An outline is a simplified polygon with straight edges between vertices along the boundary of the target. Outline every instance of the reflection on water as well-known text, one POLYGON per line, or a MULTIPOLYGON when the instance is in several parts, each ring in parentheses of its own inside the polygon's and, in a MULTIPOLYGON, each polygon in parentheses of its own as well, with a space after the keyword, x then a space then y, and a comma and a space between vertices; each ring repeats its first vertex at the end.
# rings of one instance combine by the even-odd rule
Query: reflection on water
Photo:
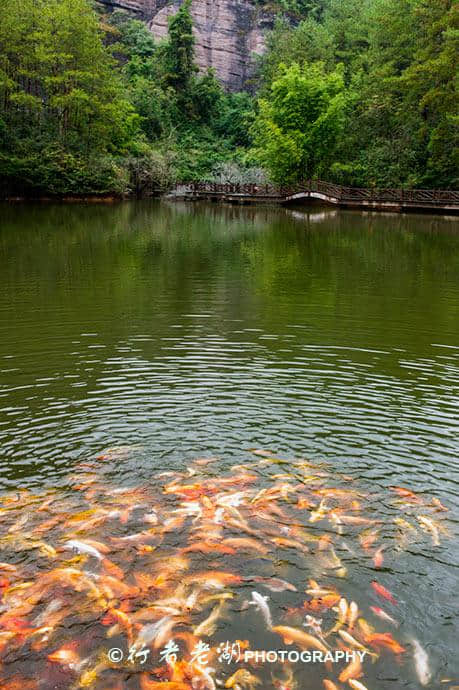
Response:
MULTIPOLYGON (((59 487, 65 492, 69 466, 108 445, 141 445, 143 450, 111 467, 118 486, 151 480, 152 471, 182 469, 189 460, 203 453, 218 455, 225 468, 247 459, 243 449, 254 447, 274 448, 281 454, 326 461, 377 490, 394 483, 436 496, 451 507, 448 516, 452 537, 457 526, 459 399, 459 238, 457 219, 426 216, 386 216, 327 210, 245 208, 142 202, 108 207, 80 206, 2 206, 0 225, 0 445, 1 479, 4 489, 59 487)), ((401 591, 403 613, 419 626, 421 643, 433 654, 438 679, 451 670, 454 629, 452 593, 457 588, 458 554, 452 539, 441 556, 428 550, 390 564, 401 591)), ((417 687, 409 673, 404 687, 417 687)))

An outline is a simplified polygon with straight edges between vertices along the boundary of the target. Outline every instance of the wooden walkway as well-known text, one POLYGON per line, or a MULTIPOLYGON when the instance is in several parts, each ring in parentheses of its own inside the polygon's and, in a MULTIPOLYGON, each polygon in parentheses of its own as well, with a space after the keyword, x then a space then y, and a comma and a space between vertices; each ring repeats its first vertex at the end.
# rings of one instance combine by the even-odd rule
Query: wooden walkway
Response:
POLYGON ((217 183, 200 182, 177 184, 171 195, 175 198, 190 200, 203 200, 245 204, 256 203, 297 204, 312 201, 347 208, 397 212, 435 212, 445 214, 459 214, 459 190, 441 190, 367 189, 342 186, 318 180, 310 180, 303 183, 284 187, 277 187, 269 185, 217 183))

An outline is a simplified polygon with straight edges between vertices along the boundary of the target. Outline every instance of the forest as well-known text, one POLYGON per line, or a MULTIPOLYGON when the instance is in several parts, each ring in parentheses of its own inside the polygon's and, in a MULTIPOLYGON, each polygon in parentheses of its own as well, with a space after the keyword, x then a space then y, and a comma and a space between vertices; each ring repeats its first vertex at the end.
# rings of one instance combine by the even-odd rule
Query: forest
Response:
POLYGON ((242 93, 225 93, 213 71, 197 71, 190 0, 186 0, 169 22, 167 39, 156 41, 145 24, 120 9, 109 14, 90 0, 11 0, 0 5, 0 196, 131 195, 166 189, 178 180, 268 181, 287 185, 313 176, 351 186, 455 189, 459 188, 458 103, 459 5, 452 0, 283 0, 261 3, 277 11, 275 25, 267 37, 267 50, 257 61, 254 77, 242 93))

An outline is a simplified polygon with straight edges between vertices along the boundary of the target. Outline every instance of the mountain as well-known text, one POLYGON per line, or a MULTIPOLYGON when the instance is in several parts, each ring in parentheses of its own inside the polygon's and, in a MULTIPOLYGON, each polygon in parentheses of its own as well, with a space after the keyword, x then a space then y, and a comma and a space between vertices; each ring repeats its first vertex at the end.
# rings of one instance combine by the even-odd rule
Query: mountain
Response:
MULTIPOLYGON (((252 75, 255 55, 263 52, 265 46, 264 37, 266 31, 273 27, 274 13, 265 10, 254 0, 192 0, 191 11, 193 19, 196 42, 196 61, 201 69, 214 68, 221 82, 228 91, 238 91, 248 84, 252 75)), ((155 37, 162 38, 167 34, 167 18, 181 6, 183 0, 99 0, 102 4, 112 9, 125 9, 147 23, 155 37)))

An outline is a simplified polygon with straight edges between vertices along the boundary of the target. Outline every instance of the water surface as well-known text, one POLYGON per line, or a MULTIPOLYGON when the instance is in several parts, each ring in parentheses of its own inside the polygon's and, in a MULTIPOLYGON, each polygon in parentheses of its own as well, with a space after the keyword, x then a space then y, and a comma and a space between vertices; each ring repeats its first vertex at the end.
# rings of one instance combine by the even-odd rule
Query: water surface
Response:
MULTIPOLYGON (((247 460, 246 448, 271 448, 283 456, 325 460, 372 488, 396 484, 436 496, 450 508, 449 521, 454 534, 457 518, 459 427, 459 231, 457 219, 428 216, 376 215, 316 208, 274 209, 138 202, 109 206, 2 206, 0 224, 0 458, 2 489, 60 487, 65 490, 72 465, 113 445, 136 445, 142 448, 113 467, 113 480, 119 484, 148 480, 153 470, 183 469, 193 457, 209 454, 218 456, 225 467, 247 460)), ((392 566, 389 583, 400 590, 406 617, 432 656, 437 681, 459 675, 453 652, 458 633, 452 613, 459 563, 457 543, 446 539, 440 550, 417 553, 392 566)), ((403 687, 419 687, 408 671, 403 687)))

